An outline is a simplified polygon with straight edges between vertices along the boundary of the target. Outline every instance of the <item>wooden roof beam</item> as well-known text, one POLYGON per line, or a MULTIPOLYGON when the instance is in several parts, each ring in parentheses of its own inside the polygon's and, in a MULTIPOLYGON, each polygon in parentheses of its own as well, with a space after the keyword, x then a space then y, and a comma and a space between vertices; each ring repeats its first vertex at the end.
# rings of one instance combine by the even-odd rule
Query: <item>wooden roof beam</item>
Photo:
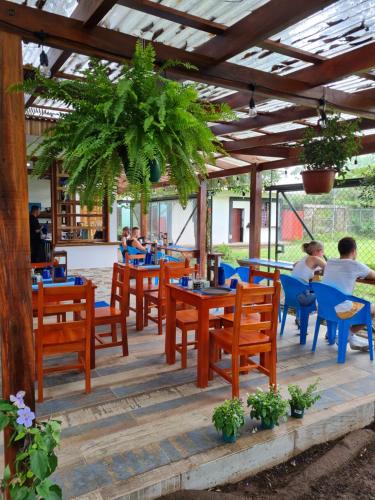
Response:
MULTIPOLYGON (((42 30, 47 34, 46 44, 57 48, 61 48, 113 61, 121 61, 132 56, 137 38, 129 35, 99 27, 95 27, 88 31, 82 28, 82 22, 47 12, 42 12, 32 8, 12 3, 11 9, 8 1, 0 0, 0 27, 6 31, 19 32, 25 40, 38 41, 35 32, 42 30)), ((249 82, 254 82, 257 86, 259 95, 283 99, 314 108, 323 94, 323 87, 318 87, 311 89, 308 84, 285 76, 283 77, 229 63, 212 64, 212 59, 205 57, 194 52, 189 52, 154 42, 158 63, 162 62, 168 59, 177 59, 190 62, 198 66, 201 71, 196 71, 185 68, 173 69, 172 73, 191 79, 238 90, 249 92, 249 82)), ((353 94, 328 89, 326 93, 327 102, 340 109, 371 118, 375 118, 375 99, 364 98, 363 93, 353 94)))
POLYGON ((223 34, 228 29, 225 25, 211 21, 195 16, 183 11, 169 7, 165 5, 147 0, 119 0, 116 2, 120 5, 139 11, 186 26, 202 31, 217 35, 223 34))
POLYGON ((230 133, 234 133, 242 131, 257 129, 281 123, 284 123, 301 119, 310 118, 316 116, 316 110, 312 108, 297 106, 265 114, 259 114, 253 118, 250 117, 231 122, 218 124, 211 127, 212 132, 218 135, 225 135, 230 133))
POLYGON ((223 34, 218 35, 196 49, 201 54, 212 58, 216 61, 224 61, 249 48, 318 11, 328 6, 336 0, 305 0, 302 2, 295 2, 291 3, 290 0, 271 0, 228 28, 223 34))

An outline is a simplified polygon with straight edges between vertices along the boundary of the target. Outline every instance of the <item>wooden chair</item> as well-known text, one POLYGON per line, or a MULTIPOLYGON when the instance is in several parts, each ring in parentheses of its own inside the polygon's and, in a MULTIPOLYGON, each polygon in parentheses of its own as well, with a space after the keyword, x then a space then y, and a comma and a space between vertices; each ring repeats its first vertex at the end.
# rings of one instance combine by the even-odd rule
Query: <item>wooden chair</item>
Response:
MULTIPOLYGON (((274 272, 269 272, 261 271, 257 269, 253 266, 249 266, 249 274, 248 283, 256 283, 258 284, 264 280, 268 280, 273 282, 280 281, 280 272, 277 268, 274 272)), ((233 326, 234 316, 234 312, 228 312, 218 316, 221 320, 221 325, 225 327, 229 327, 233 326)), ((247 321, 246 317, 242 317, 241 321, 245 322, 247 321)), ((251 320, 251 318, 248 319, 251 320)))
POLYGON ((179 278, 185 275, 191 274, 198 268, 189 268, 189 259, 185 259, 185 261, 177 262, 166 262, 162 259, 160 262, 159 283, 158 290, 145 290, 144 295, 144 326, 148 326, 148 320, 155 322, 158 326, 158 335, 162 335, 162 323, 166 316, 166 297, 165 284, 169 282, 171 278, 179 278), (156 316, 151 315, 153 308, 157 310, 156 316), (165 276, 168 269, 168 278, 165 276), (173 269, 173 277, 171 274, 173 269))
POLYGON ((237 288, 233 326, 215 330, 210 333, 210 343, 209 378, 212 379, 214 371, 232 384, 232 398, 239 397, 239 378, 240 372, 247 372, 251 369, 256 369, 268 376, 270 385, 276 385, 276 338, 278 318, 278 308, 280 296, 280 281, 275 281, 272 286, 248 288, 240 283, 237 288), (231 355, 231 368, 223 368, 217 364, 220 357, 221 349, 231 355), (240 323, 243 316, 249 317, 251 314, 251 321, 240 323), (257 363, 249 357, 260 355, 260 359, 257 363))
MULTIPOLYGON (((136 312, 136 308, 130 305, 130 295, 136 295, 136 287, 135 283, 132 279, 129 283, 129 289, 128 293, 129 295, 128 306, 127 317, 129 314, 129 310, 135 312, 136 312)), ((130 255, 126 252, 125 261, 126 265, 131 264, 135 260, 144 260, 146 254, 134 254, 130 255)), ((148 282, 147 285, 144 285, 144 290, 148 292, 157 291, 159 287, 152 282, 152 278, 148 278, 148 282)))
POLYGON ((91 348, 91 367, 95 369, 95 350, 109 347, 122 346, 122 356, 128 356, 128 344, 126 319, 128 307, 129 295, 129 267, 125 266, 114 262, 113 269, 110 306, 94 308, 93 340, 91 348), (96 333, 95 326, 110 325, 110 331, 96 333), (121 340, 117 340, 117 325, 120 325, 121 331, 121 340), (106 336, 111 338, 109 342, 105 342, 106 336))
POLYGON ((36 372, 38 384, 38 401, 43 402, 43 374, 52 372, 78 369, 85 372, 85 393, 91 392, 90 368, 90 349, 94 302, 94 293, 91 281, 88 281, 82 286, 43 287, 43 283, 39 283, 37 300, 38 314, 38 324, 35 335, 36 372), (66 365, 58 364, 46 367, 43 366, 43 358, 48 356, 65 355, 69 353, 77 353, 78 358, 76 364, 70 364, 66 365), (55 323, 44 323, 45 316, 71 313, 73 318, 55 323), (85 317, 81 318, 83 313, 85 317))

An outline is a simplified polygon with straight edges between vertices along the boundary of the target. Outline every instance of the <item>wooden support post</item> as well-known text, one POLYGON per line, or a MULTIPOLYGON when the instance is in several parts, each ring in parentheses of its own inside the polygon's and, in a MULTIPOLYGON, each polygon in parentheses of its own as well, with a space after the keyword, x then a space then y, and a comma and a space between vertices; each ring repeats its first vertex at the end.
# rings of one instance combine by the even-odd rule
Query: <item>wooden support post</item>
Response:
POLYGON ((200 188, 198 192, 197 206, 198 208, 198 237, 197 246, 199 250, 200 268, 200 273, 202 277, 206 277, 207 257, 207 245, 206 241, 207 227, 207 181, 203 181, 200 185, 200 188))
MULTIPOLYGON (((35 406, 34 393, 34 361, 32 323, 32 308, 29 230, 28 199, 25 135, 25 123, 23 94, 8 92, 9 85, 23 81, 21 38, 17 35, 0 31, 0 208, 0 322, 2 377, 2 397, 8 399, 10 394, 14 394, 20 390, 26 391, 26 402, 33 410, 35 406)), ((4 449, 5 463, 13 467, 16 449, 8 446, 10 434, 5 431, 4 440, 4 449)))
POLYGON ((148 232, 148 213, 145 213, 144 210, 144 203, 145 202, 141 201, 141 205, 140 222, 140 230, 141 236, 142 236, 146 237, 148 232))
POLYGON ((249 241, 249 258, 260 258, 261 240, 261 221, 262 199, 262 174, 255 169, 252 169, 250 176, 250 218, 249 241))

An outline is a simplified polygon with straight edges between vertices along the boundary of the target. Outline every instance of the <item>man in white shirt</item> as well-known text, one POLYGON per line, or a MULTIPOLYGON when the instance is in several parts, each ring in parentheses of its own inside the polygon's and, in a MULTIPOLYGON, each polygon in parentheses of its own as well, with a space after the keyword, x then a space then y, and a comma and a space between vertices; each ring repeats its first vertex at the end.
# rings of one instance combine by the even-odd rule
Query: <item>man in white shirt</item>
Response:
MULTIPOLYGON (((368 266, 356 260, 357 254, 357 245, 355 240, 350 237, 345 237, 340 240, 338 244, 338 250, 340 255, 340 259, 331 259, 327 261, 322 282, 334 286, 350 296, 353 292, 357 279, 362 278, 366 278, 371 280, 375 280, 375 271, 371 270, 368 266)), ((351 327, 349 340, 351 348, 357 350, 365 350, 368 346, 368 341, 354 334, 362 329, 365 325, 356 325, 351 327)), ((350 300, 337 305, 335 309, 337 313, 343 313, 352 310, 353 304, 350 300)), ((375 308, 372 304, 371 309, 372 316, 375 316, 375 308)))

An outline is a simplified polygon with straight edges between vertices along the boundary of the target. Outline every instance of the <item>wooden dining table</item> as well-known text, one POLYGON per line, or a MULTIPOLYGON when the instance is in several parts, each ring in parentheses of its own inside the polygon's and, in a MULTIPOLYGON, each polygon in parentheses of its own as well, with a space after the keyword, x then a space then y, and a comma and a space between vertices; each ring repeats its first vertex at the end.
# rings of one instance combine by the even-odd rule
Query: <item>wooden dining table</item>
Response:
MULTIPOLYGON (((229 292, 224 295, 207 295, 198 290, 191 290, 176 284, 166 284, 166 327, 165 350, 167 363, 173 365, 176 361, 176 302, 180 301, 195 307, 198 311, 198 329, 197 336, 198 340, 197 381, 197 387, 204 388, 208 386, 209 360, 209 313, 210 309, 223 308, 234 306, 236 294, 234 290, 229 292)), ((244 285, 246 288, 261 287, 259 284, 248 283, 244 285)))
POLYGON ((129 279, 135 279, 136 310, 136 330, 139 331, 143 330, 144 326, 144 308, 143 304, 144 294, 144 280, 150 278, 159 277, 160 267, 159 265, 139 265, 129 264, 129 279))

